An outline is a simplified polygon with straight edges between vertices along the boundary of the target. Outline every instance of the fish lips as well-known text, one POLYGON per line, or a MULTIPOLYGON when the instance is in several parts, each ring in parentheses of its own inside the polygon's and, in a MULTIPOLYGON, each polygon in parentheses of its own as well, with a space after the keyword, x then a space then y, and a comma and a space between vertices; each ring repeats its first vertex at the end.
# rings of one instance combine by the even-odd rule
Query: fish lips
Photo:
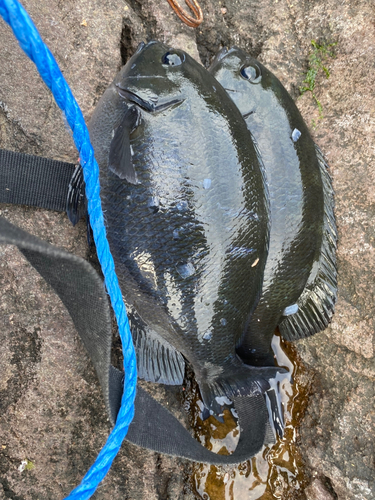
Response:
POLYGON ((161 111, 180 104, 185 100, 181 98, 177 98, 171 99, 167 101, 161 102, 159 97, 151 92, 147 93, 147 98, 142 97, 139 92, 137 93, 117 83, 116 88, 119 95, 132 103, 137 105, 144 110, 150 113, 161 111))
POLYGON ((214 59, 214 63, 217 62, 218 62, 224 58, 228 53, 228 49, 225 45, 216 55, 214 59))
POLYGON ((216 55, 213 60, 209 68, 209 72, 213 68, 220 62, 228 56, 233 55, 231 54, 236 54, 239 50, 237 46, 233 46, 228 49, 225 45, 216 55))
POLYGON ((116 84, 116 89, 120 96, 133 103, 137 105, 148 112, 152 112, 157 104, 158 100, 158 96, 150 94, 147 100, 135 92, 129 89, 130 88, 123 87, 119 84, 116 84))

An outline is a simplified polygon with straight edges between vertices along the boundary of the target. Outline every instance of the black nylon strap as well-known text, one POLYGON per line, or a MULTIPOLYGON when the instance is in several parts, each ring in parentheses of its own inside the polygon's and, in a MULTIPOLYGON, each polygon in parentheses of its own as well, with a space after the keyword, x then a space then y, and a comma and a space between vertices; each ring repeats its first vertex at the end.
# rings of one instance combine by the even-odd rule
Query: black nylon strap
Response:
MULTIPOLYGON (((115 420, 120 404, 123 374, 110 365, 111 332, 109 306, 103 284, 96 272, 86 261, 49 244, 18 228, 0 216, 0 244, 12 244, 17 246, 29 261, 57 293, 68 310, 79 334, 95 366, 112 422, 115 420)), ((264 442, 268 418, 268 414, 263 396, 234 398, 234 404, 238 414, 241 433, 238 445, 234 453, 229 456, 218 455, 208 450, 192 437, 189 433, 169 411, 158 403, 144 390, 138 387, 135 405, 135 417, 129 428, 127 440, 135 444, 155 451, 196 461, 217 464, 235 464, 254 456, 261 448, 264 442)))
POLYGON ((5 203, 20 204, 38 207, 58 211, 65 211, 69 182, 75 168, 74 164, 67 163, 36 156, 4 150, 0 148, 0 202, 5 203))
MULTIPOLYGON (((123 373, 110 365, 110 353, 112 336, 108 300, 102 281, 89 263, 80 258, 48 244, 13 225, 0 217, 0 243, 16 245, 35 268, 53 288, 69 311, 76 328, 94 364, 102 389, 111 422, 115 422, 120 405, 123 388, 123 373)), ((174 416, 165 408, 158 403, 145 391, 138 387, 135 403, 135 417, 129 428, 127 440, 135 444, 155 451, 211 464, 236 464, 254 456, 262 447, 266 436, 266 432, 270 431, 266 406, 263 396, 235 398, 234 403, 239 419, 241 435, 235 452, 229 456, 218 455, 209 451, 196 441, 174 416)), ((65 212, 68 187, 76 165, 29 155, 0 150, 0 202, 28 205, 65 212)))
MULTIPOLYGON (((12 244, 18 247, 27 259, 46 281, 56 292, 66 307, 95 367, 102 389, 107 409, 111 408, 110 400, 112 396, 110 392, 109 375, 110 357, 112 337, 110 314, 107 296, 103 282, 91 265, 83 259, 51 245, 13 225, 0 216, 0 244, 12 244)), ((117 413, 109 412, 112 423, 116 420, 117 413)), ((121 404, 117 401, 117 411, 121 404)), ((119 396, 115 390, 115 397, 119 396)), ((116 409, 116 404, 111 406, 116 409)), ((120 393, 121 399, 122 389, 120 393)))
POLYGON ((144 390, 138 388, 135 406, 136 410, 133 422, 130 425, 126 439, 135 444, 156 451, 198 462, 221 465, 230 464, 238 464, 254 456, 262 447, 264 442, 268 420, 268 415, 262 394, 252 397, 242 397, 234 398, 234 405, 238 416, 240 428, 240 438, 235 451, 229 456, 215 454, 204 447, 190 435, 190 434, 174 416, 165 408, 158 403, 144 390))

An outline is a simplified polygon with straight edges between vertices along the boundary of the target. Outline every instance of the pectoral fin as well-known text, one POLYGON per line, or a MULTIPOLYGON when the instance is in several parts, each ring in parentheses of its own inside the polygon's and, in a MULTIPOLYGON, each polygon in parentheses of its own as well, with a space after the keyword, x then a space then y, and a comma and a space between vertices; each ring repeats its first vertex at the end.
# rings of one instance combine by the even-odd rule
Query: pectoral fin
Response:
POLYGON ((139 124, 140 118, 140 112, 138 108, 132 105, 126 112, 122 121, 115 131, 114 136, 110 145, 108 168, 121 179, 126 179, 129 183, 136 184, 137 182, 137 178, 132 159, 132 153, 130 141, 130 136, 131 134, 139 124))

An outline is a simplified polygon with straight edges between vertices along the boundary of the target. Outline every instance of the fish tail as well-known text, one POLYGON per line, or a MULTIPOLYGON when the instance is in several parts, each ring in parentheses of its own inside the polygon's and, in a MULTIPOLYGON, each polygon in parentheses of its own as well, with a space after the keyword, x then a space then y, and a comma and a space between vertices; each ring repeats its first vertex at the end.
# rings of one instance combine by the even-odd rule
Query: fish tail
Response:
POLYGON ((233 366, 227 368, 218 376, 214 378, 208 376, 198 380, 202 399, 205 406, 216 415, 221 415, 223 403, 221 397, 225 397, 232 401, 234 397, 243 396, 253 396, 263 394, 270 389, 270 385, 269 380, 275 378, 277 374, 287 371, 279 367, 258 367, 246 365, 237 359, 233 366))

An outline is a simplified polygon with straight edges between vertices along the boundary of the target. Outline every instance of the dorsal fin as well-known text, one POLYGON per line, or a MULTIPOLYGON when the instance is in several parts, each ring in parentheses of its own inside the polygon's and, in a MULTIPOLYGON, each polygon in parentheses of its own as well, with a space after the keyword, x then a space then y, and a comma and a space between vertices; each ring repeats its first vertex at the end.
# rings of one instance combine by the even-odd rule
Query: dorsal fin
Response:
POLYGON ((322 244, 319 259, 315 263, 311 272, 305 288, 297 302, 298 310, 295 314, 284 316, 279 324, 280 334, 287 340, 295 340, 310 336, 326 328, 330 322, 333 314, 337 295, 337 272, 336 265, 337 231, 334 214, 334 194, 331 179, 328 170, 328 166, 319 147, 315 145, 316 152, 319 163, 323 185, 324 199, 324 220, 322 244))

